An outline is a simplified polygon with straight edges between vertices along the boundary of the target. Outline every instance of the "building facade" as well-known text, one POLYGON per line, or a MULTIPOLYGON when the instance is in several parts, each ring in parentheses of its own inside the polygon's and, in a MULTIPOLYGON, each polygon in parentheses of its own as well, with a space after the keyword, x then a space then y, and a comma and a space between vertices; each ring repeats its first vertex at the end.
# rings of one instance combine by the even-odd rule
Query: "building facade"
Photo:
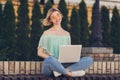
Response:
MULTIPOLYGON (((112 16, 112 11, 115 6, 118 8, 118 9, 120 13, 120 0, 100 0, 100 7, 104 5, 105 6, 109 9, 110 15, 110 19, 112 16)), ((79 7, 79 3, 82 1, 80 0, 65 0, 67 5, 68 11, 69 12, 68 15, 69 20, 70 20, 71 12, 73 7, 76 6, 77 10, 79 7)), ((91 24, 92 10, 93 5, 95 2, 95 0, 84 0, 86 4, 88 12, 88 20, 89 24, 91 24)), ((19 0, 12 0, 12 1, 14 5, 15 13, 17 17, 17 10, 19 6, 20 2, 19 4, 19 0)), ((34 0, 28 0, 29 8, 29 15, 31 19, 32 13, 31 15, 32 11, 32 8, 34 0)), ((58 4, 60 0, 54 0, 55 5, 54 3, 53 7, 58 7, 58 4)), ((3 8, 7 0, 0 0, 0 2, 3 6, 3 8)), ((43 11, 44 5, 40 5, 41 9, 42 13, 43 11)), ((46 2, 47 0, 44 1, 46 2)), ((37 0, 39 1, 41 0, 37 0)))

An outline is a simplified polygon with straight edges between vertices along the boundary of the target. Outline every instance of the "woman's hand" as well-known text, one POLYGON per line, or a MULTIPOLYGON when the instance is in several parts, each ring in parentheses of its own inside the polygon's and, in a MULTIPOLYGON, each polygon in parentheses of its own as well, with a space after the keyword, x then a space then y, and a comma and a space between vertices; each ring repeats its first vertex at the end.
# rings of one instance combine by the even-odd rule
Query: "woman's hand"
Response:
POLYGON ((50 56, 49 53, 45 54, 44 51, 44 49, 40 47, 39 49, 38 47, 38 53, 37 51, 38 56, 43 58, 44 59, 49 57, 50 56))

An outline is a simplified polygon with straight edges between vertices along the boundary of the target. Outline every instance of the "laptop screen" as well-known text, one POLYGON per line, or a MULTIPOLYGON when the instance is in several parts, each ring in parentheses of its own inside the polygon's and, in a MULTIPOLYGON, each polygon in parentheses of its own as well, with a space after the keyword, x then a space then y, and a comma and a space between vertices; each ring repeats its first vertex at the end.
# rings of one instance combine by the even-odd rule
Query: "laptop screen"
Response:
POLYGON ((58 60, 59 61, 62 63, 69 63, 78 62, 80 60, 81 54, 82 45, 62 45, 60 48, 58 60))

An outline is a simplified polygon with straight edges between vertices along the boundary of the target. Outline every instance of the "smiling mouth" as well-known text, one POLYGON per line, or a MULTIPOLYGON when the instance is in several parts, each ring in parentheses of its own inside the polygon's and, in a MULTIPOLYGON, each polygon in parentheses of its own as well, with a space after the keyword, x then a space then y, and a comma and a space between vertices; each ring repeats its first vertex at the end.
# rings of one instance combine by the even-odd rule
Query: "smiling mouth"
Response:
POLYGON ((61 20, 57 21, 55 22, 61 22, 59 21, 61 20))

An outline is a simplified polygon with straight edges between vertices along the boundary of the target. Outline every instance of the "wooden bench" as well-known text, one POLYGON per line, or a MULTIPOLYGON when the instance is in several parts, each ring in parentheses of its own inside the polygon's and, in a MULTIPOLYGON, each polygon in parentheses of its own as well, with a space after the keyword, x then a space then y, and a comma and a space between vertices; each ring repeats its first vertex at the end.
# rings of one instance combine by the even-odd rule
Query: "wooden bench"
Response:
MULTIPOLYGON (((41 70, 42 62, 38 61, 0 61, 0 75, 10 75, 8 74, 12 75, 25 74, 27 75, 31 74, 29 75, 34 74, 41 74, 41 70)), ((86 71, 87 74, 119 74, 120 72, 120 61, 94 61, 93 65, 88 69, 86 71)))
POLYGON ((90 68, 86 70, 86 75, 82 77, 76 77, 74 78, 62 76, 57 78, 53 77, 47 77, 42 75, 41 72, 42 61, 0 61, 0 80, 120 80, 120 60, 117 55, 113 55, 115 56, 115 59, 113 60, 95 60, 93 64, 90 68))

